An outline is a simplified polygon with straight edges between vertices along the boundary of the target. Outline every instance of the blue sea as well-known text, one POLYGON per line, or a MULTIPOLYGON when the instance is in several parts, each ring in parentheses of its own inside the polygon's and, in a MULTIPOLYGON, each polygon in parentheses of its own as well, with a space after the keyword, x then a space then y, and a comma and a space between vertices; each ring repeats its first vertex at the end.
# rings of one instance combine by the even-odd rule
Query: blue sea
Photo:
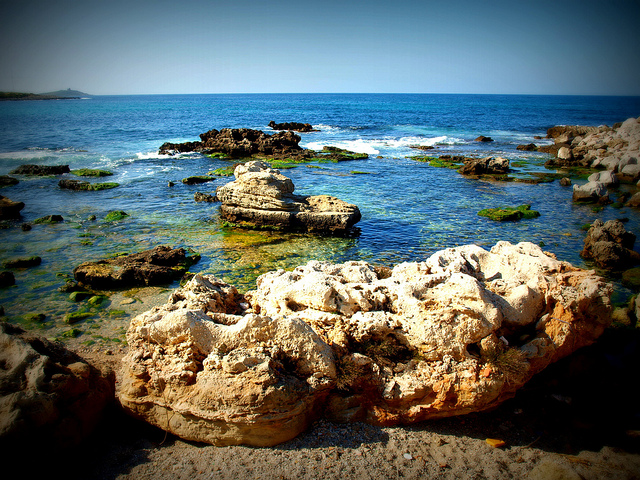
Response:
MULTIPOLYGON (((544 137, 549 127, 562 124, 609 125, 640 115, 640 97, 388 94, 255 94, 233 95, 102 96, 75 100, 0 102, 0 176, 23 164, 68 165, 72 168, 110 169, 115 175, 97 180, 120 183, 116 189, 94 192, 77 192, 58 189, 59 177, 19 177, 20 184, 1 189, 0 194, 26 204, 20 221, 6 223, 0 231, 0 260, 37 255, 44 259, 39 267, 15 271, 16 286, 0 290, 0 302, 9 320, 58 335, 70 327, 63 322, 67 313, 88 308, 74 303, 58 290, 79 263, 164 245, 188 247, 203 257, 191 270, 213 274, 245 291, 252 288, 258 275, 277 268, 290 269, 314 259, 335 262, 359 260, 390 266, 403 261, 421 261, 439 249, 473 243, 489 248, 499 240, 533 242, 579 267, 593 267, 579 256, 585 234, 582 226, 597 219, 628 218, 627 229, 640 234, 640 214, 634 209, 608 207, 597 213, 589 205, 573 205, 570 190, 557 182, 536 184, 493 182, 465 178, 453 170, 433 167, 410 157, 424 155, 500 155, 511 160, 517 175, 543 171, 548 154, 517 151, 518 144, 551 144, 544 137), (282 171, 293 180, 298 194, 329 194, 358 205, 362 213, 359 236, 344 238, 236 230, 220 225, 218 204, 194 202, 194 192, 212 193, 231 178, 221 177, 210 183, 190 186, 180 182, 184 177, 203 174, 233 163, 196 154, 166 156, 157 154, 161 143, 193 141, 210 129, 249 127, 271 133, 268 122, 309 122, 319 131, 300 134, 302 147, 317 149, 330 145, 370 154, 367 160, 302 165, 282 171), (483 208, 526 204, 542 213, 538 219, 499 223, 476 215, 483 208), (51 214, 63 215, 63 224, 34 225, 31 231, 22 231, 20 224, 51 214), (129 214, 122 222, 104 222, 104 216, 115 209, 129 214), (29 313, 45 313, 46 320, 36 325, 24 317, 29 313), (492 143, 474 141, 480 134, 494 138, 492 143), (436 147, 425 152, 410 147, 419 145, 436 147)), ((102 310, 90 310, 95 316, 73 327, 86 342, 102 341, 89 331, 107 322, 126 322, 134 312, 118 293, 102 310)), ((134 303, 145 303, 134 295, 134 303)))

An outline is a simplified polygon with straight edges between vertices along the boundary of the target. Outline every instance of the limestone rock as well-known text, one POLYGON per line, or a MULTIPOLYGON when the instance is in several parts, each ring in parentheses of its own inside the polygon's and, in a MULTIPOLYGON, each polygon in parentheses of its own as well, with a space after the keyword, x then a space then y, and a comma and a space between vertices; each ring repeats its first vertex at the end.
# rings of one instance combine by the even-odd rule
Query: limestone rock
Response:
POLYGON ((167 246, 159 246, 153 249, 134 254, 102 260, 95 262, 86 262, 73 269, 74 277, 82 286, 105 290, 139 286, 157 285, 170 283, 184 274, 190 266, 199 260, 199 256, 188 256, 184 248, 173 249, 167 246))
POLYGON ((608 200, 608 192, 606 186, 602 183, 595 181, 589 181, 587 184, 581 185, 573 184, 573 202, 598 202, 608 200))
POLYGON ((590 175, 588 178, 588 182, 598 182, 602 184, 606 187, 611 187, 616 186, 620 183, 615 173, 608 171, 602 171, 590 175))
POLYGON ((304 196, 294 195, 294 185, 290 179, 263 162, 252 161, 236 167, 234 174, 236 180, 217 188, 216 196, 222 203, 220 211, 223 218, 234 223, 262 227, 274 227, 286 230, 319 233, 346 233, 362 218, 358 207, 331 196, 324 195, 314 196, 304 196))
POLYGON ((272 445, 294 436, 322 410, 331 419, 388 425, 468 413, 492 408, 511 396, 535 373, 582 346, 592 343, 611 321, 611 287, 592 271, 580 270, 549 255, 533 244, 499 242, 490 251, 471 245, 439 251, 423 262, 403 263, 391 269, 378 268, 361 261, 335 265, 314 260, 291 271, 280 270, 259 276, 256 289, 239 298, 235 289, 212 277, 198 275, 163 306, 134 318, 128 332, 129 353, 125 356, 121 402, 127 411, 181 437, 221 445, 235 444, 272 445))
POLYGON ((640 120, 635 118, 630 118, 625 121, 612 127, 603 126, 597 127, 571 126, 560 126, 549 129, 547 137, 553 139, 560 148, 547 150, 551 153, 558 156, 558 160, 552 160, 547 163, 551 165, 578 165, 595 167, 604 167, 608 170, 619 173, 619 180, 625 182, 636 182, 640 177, 640 171, 637 166, 640 155, 640 120))
POLYGON ((0 220, 11 219, 16 219, 20 217, 20 211, 24 208, 25 204, 23 202, 19 202, 13 201, 6 197, 0 195, 0 220))
POLYGON ((238 292, 214 277, 196 275, 184 288, 177 291, 165 306, 156 308, 133 319, 126 336, 131 350, 124 359, 123 384, 119 395, 121 403, 128 412, 188 440, 196 440, 218 445, 243 444, 269 446, 291 439, 305 429, 317 416, 336 375, 332 349, 304 322, 295 318, 261 316, 254 314, 238 315, 238 292))
POLYGON ((12 451, 66 448, 76 445, 90 433, 100 418, 103 410, 114 399, 115 377, 111 371, 103 373, 57 343, 53 343, 5 322, 0 322, 0 383, 0 447, 5 455, 8 449, 12 451))
POLYGON ((593 259, 600 268, 617 270, 626 269, 632 264, 640 262, 640 255, 632 249, 636 238, 634 234, 625 230, 623 223, 617 220, 610 220, 604 223, 600 220, 595 220, 590 228, 584 241, 584 247, 581 252, 581 256, 588 259, 593 259))

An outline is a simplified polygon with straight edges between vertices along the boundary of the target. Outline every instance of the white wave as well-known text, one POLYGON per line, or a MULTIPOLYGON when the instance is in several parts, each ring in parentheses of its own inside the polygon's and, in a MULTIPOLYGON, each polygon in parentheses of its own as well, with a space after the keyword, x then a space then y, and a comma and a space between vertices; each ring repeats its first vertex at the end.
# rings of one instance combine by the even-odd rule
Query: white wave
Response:
POLYGON ((320 150, 325 146, 333 146, 360 153, 366 153, 372 155, 379 154, 381 150, 392 150, 403 149, 415 146, 451 145, 460 143, 464 143, 464 140, 455 137, 441 136, 428 138, 411 136, 411 137, 375 139, 362 139, 335 141, 331 140, 322 142, 320 141, 306 143, 304 146, 314 150, 320 150))
POLYGON ((142 160, 152 159, 167 158, 167 155, 159 154, 158 150, 154 150, 156 151, 144 152, 137 152, 136 155, 137 159, 142 160))
POLYGON ((325 133, 335 133, 341 130, 340 128, 335 126, 323 124, 319 124, 315 125, 312 125, 314 129, 319 130, 325 133))

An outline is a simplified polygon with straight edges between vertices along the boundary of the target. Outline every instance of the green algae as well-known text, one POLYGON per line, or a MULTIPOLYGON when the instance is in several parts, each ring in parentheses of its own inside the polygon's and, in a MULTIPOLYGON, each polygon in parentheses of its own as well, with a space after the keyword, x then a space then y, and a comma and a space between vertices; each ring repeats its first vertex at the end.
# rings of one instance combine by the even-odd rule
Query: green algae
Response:
POLYGON ((214 170, 208 173, 208 175, 222 176, 226 177, 231 176, 234 174, 234 167, 230 166, 228 167, 222 167, 214 170))
POLYGON ((63 217, 60 215, 50 215, 36 219, 33 223, 36 224, 49 224, 60 223, 64 221, 63 217))
POLYGON ((70 313, 64 316, 64 322, 68 324, 73 324, 94 316, 94 313, 88 312, 73 312, 75 313, 70 313))
POLYGON ((96 169, 74 169, 76 170, 71 170, 71 174, 78 176, 91 177, 102 177, 114 175, 111 171, 96 169))
POLYGON ((67 338, 76 338, 84 333, 80 330, 76 328, 72 328, 72 329, 66 331, 60 334, 60 337, 67 338))
POLYGON ((540 216, 539 212, 534 210, 530 210, 530 205, 526 204, 527 205, 521 205, 517 207, 504 207, 484 209, 478 212, 478 216, 483 216, 495 221, 516 221, 522 219, 532 219, 540 216))
POLYGON ((123 220, 125 218, 129 216, 126 212, 122 211, 111 211, 105 216, 104 221, 107 222, 111 222, 123 220))

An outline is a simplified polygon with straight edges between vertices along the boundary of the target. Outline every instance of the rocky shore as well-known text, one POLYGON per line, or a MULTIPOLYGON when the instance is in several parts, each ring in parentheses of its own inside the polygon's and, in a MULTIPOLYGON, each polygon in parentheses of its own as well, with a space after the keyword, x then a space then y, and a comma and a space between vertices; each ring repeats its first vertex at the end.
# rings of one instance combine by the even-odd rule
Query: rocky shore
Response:
MULTIPOLYGON (((105 351, 71 342, 74 353, 6 323, 0 324, 0 447, 19 456, 32 443, 40 448, 101 458, 94 466, 77 457, 69 476, 100 478, 319 478, 467 478, 636 478, 640 463, 638 427, 630 415, 633 395, 622 396, 638 362, 637 336, 610 328, 610 323, 632 325, 640 316, 640 304, 634 296, 625 307, 611 305, 612 286, 601 276, 606 270, 618 276, 640 261, 634 249, 635 235, 625 230, 623 222, 595 220, 588 228, 581 257, 594 262, 599 272, 578 269, 533 244, 500 242, 488 251, 473 244, 439 251, 424 261, 381 267, 363 262, 334 264, 314 260, 291 271, 277 270, 260 276, 254 290, 242 295, 237 288, 213 276, 188 274, 188 267, 199 259, 183 249, 162 248, 77 266, 69 293, 101 296, 100 291, 145 287, 183 278, 185 283, 162 305, 143 312, 130 322, 126 347, 105 351), (567 395, 562 388, 579 378, 572 393, 567 395)), ((260 160, 234 166, 235 181, 217 188, 216 196, 196 193, 196 201, 221 201, 220 216, 229 224, 315 233, 346 234, 360 219, 359 207, 325 195, 310 197, 295 195, 292 180, 260 160)), ((597 168, 584 186, 574 185, 572 201, 606 204, 621 183, 640 187, 638 164, 640 122, 633 118, 612 127, 559 127, 549 130, 557 157, 548 165, 597 168)), ((227 129, 201 134, 201 142, 162 145, 161 152, 223 153, 227 157, 311 158, 290 130, 270 135, 247 129, 227 129)), ((461 160, 461 173, 473 179, 511 172, 510 160, 499 157, 461 160)), ((24 204, 0 196, 2 218, 18 219, 24 204)), ((38 257, 5 263, 5 268, 29 268, 42 260, 38 257)), ((45 175, 69 173, 41 173, 29 166, 18 175, 45 175)), ((327 149, 324 153, 349 159, 349 152, 327 149)))

